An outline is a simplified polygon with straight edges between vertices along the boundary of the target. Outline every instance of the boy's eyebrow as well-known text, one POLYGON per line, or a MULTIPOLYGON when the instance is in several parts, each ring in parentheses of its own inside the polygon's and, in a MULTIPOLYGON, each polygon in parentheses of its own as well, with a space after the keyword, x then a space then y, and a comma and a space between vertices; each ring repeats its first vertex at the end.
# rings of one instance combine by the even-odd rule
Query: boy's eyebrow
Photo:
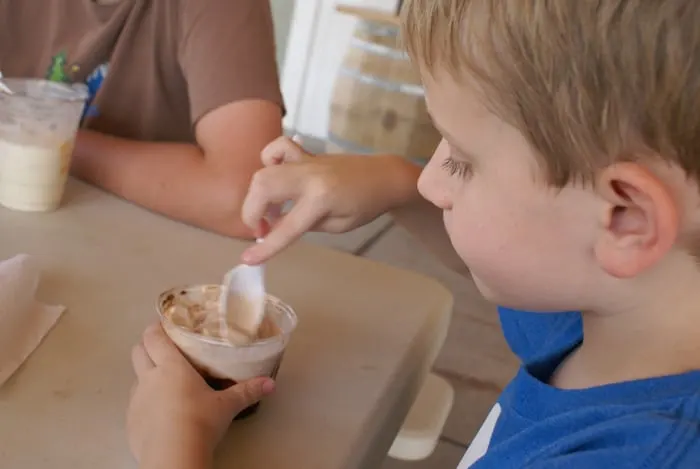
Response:
POLYGON ((433 125, 443 137, 444 139, 448 141, 452 146, 458 146, 453 143, 458 140, 452 135, 443 127, 438 123, 434 116, 430 111, 428 108, 428 114, 430 115, 433 125))
POLYGON ((447 142, 453 147, 458 148, 461 153, 468 158, 473 159, 474 157, 471 153, 463 151, 460 146, 455 143, 457 140, 438 123, 431 111, 428 100, 426 98, 426 109, 428 113, 431 118, 433 125, 447 142))
POLYGON ((474 155, 469 152, 462 150, 460 145, 456 144, 456 140, 453 136, 437 123, 435 119, 431 119, 433 120, 433 125, 448 143, 451 146, 458 149, 462 155, 470 159, 474 159, 474 155))
POLYGON ((435 118, 431 115, 432 121, 434 126, 438 131, 446 140, 451 141, 455 141, 456 139, 439 124, 435 118))

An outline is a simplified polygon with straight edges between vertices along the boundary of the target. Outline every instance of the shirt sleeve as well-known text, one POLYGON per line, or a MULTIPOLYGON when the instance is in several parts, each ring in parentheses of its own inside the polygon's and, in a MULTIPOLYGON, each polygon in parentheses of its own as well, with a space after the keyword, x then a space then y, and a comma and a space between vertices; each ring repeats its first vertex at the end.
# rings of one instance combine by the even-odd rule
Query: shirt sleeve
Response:
POLYGON ((519 358, 523 363, 528 364, 540 357, 549 355, 569 348, 582 339, 582 326, 580 313, 572 312, 550 313, 540 313, 516 310, 498 307, 499 317, 505 338, 510 348, 519 358))
MULTIPOLYGON (((636 469, 640 468, 647 469, 657 468, 672 469, 687 469, 700 467, 700 434, 695 424, 693 428, 680 428, 676 434, 663 434, 667 439, 663 441, 661 445, 651 447, 638 444, 634 440, 637 435, 633 428, 621 436, 617 444, 605 447, 583 448, 578 451, 526 465, 527 469, 584 469, 599 468, 636 469), (629 440, 625 445, 625 439, 629 440)), ((597 446, 593 442, 590 446, 597 446)))
MULTIPOLYGON (((694 394, 682 399, 668 399, 655 402, 652 397, 646 406, 637 408, 636 412, 628 408, 628 415, 619 415, 621 406, 617 400, 614 405, 602 406, 587 411, 587 425, 568 434, 562 431, 563 423, 572 416, 570 412, 558 416, 559 424, 553 434, 544 437, 550 442, 546 450, 557 455, 534 459, 526 467, 530 469, 648 468, 681 469, 700 468, 700 395, 694 394), (606 419, 606 414, 615 414, 617 418, 606 419)), ((582 427, 581 420, 570 428, 582 427)))
POLYGON ((182 0, 181 15, 181 29, 178 56, 181 68, 187 83, 191 111, 191 118, 193 125, 205 114, 221 106, 241 100, 256 99, 269 101, 279 105, 284 113, 284 104, 281 94, 276 60, 274 30, 269 2, 262 0, 182 0))

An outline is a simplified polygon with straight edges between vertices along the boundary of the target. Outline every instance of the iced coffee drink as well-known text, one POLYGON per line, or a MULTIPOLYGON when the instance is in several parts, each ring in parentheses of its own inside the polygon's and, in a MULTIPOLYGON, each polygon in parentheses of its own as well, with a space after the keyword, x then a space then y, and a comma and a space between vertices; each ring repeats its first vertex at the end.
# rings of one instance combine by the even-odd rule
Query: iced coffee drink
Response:
MULTIPOLYGON (((218 285, 200 285, 168 290, 160 295, 158 302, 158 311, 165 331, 171 339, 210 385, 215 389, 224 389, 238 382, 261 376, 276 377, 285 348, 297 323, 297 318, 293 309, 276 298, 268 295, 266 299, 265 317, 255 337, 247 336, 233 324, 225 322, 226 329, 222 329, 219 307, 219 297, 223 287, 218 285)), ((257 404, 238 414, 237 419, 252 415, 257 409, 257 404)))
POLYGON ((4 79, 4 83, 12 90, 12 94, 0 93, 0 204, 11 209, 25 211, 53 211, 60 205, 68 176, 75 138, 87 95, 87 88, 83 85, 72 85, 32 79, 4 79))

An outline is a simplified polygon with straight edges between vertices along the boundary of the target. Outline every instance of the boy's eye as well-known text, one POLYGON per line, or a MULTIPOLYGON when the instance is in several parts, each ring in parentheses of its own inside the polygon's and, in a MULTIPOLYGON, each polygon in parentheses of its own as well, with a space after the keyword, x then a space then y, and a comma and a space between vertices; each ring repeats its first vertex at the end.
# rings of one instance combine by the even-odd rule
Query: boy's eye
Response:
POLYGON ((465 178, 471 174, 472 167, 469 163, 462 161, 457 161, 450 156, 444 160, 442 164, 442 168, 446 170, 450 176, 458 175, 460 177, 465 178))

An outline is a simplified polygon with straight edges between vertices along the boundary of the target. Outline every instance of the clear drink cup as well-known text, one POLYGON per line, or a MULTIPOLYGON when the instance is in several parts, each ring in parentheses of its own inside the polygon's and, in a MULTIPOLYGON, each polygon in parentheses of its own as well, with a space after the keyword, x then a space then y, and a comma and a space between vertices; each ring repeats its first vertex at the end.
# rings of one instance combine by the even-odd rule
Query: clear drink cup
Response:
MULTIPOLYGON (((270 295, 266 296, 266 315, 257 338, 248 344, 235 343, 222 337, 220 330, 218 301, 221 290, 226 287, 218 285, 193 285, 169 289, 158 296, 157 310, 166 333, 212 388, 220 390, 249 379, 263 376, 275 378, 279 369, 285 349, 297 324, 297 316, 292 308, 277 298, 270 295)), ((259 403, 246 409, 238 415, 236 419, 244 418, 253 414, 258 410, 259 403)))
POLYGON ((71 85, 38 79, 6 79, 2 80, 13 93, 0 92, 0 204, 13 210, 42 212, 51 211, 59 207, 64 193, 76 136, 88 94, 87 86, 80 84, 71 85))

